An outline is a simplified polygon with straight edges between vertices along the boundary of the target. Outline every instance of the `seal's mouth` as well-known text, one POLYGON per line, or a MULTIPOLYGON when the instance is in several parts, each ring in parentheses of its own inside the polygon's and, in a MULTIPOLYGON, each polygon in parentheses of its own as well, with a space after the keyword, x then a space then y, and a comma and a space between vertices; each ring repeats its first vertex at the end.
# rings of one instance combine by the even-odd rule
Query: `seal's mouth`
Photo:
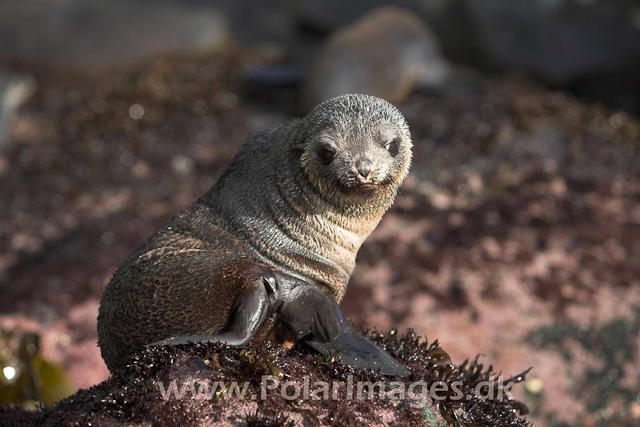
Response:
POLYGON ((346 183, 341 183, 342 191, 345 193, 351 194, 355 193, 362 194, 366 194, 371 192, 380 187, 380 183, 376 182, 370 182, 372 181, 365 182, 351 181, 346 183))
POLYGON ((381 191, 387 191, 392 181, 385 179, 381 180, 374 177, 370 177, 366 179, 356 176, 351 176, 347 178, 339 180, 337 183, 342 193, 349 194, 358 197, 367 197, 373 195, 373 193, 381 191))
POLYGON ((351 191, 362 192, 369 192, 374 189, 380 187, 380 183, 371 173, 366 176, 356 173, 350 181, 351 191))
POLYGON ((358 183, 354 188, 354 190, 359 191, 368 191, 378 187, 378 184, 374 183, 358 183))

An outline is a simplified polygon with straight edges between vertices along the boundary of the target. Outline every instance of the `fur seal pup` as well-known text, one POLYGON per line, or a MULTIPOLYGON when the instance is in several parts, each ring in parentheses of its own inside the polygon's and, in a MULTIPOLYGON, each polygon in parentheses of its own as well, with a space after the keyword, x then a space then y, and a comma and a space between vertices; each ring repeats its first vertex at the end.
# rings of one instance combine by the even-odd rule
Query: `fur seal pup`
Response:
POLYGON ((189 208, 175 217, 131 254, 115 274, 104 291, 98 315, 98 339, 104 361, 113 373, 124 365, 128 356, 147 345, 168 345, 199 341, 221 341, 233 346, 281 340, 286 331, 325 355, 332 355, 339 349, 338 358, 344 363, 380 370, 385 375, 407 375, 408 371, 384 351, 355 332, 344 318, 338 306, 354 268, 356 255, 361 245, 393 202, 399 187, 408 171, 412 157, 410 132, 402 114, 388 102, 368 95, 344 95, 319 105, 304 118, 285 125, 257 133, 246 142, 216 184, 189 208))
POLYGON ((393 103, 401 102, 414 90, 418 88, 442 89, 454 75, 455 71, 441 54, 440 44, 436 36, 424 21, 411 11, 400 7, 387 5, 375 9, 353 23, 342 28, 330 36, 314 59, 305 77, 302 92, 302 108, 306 110, 326 100, 343 94, 356 92, 370 94, 387 100, 393 103))

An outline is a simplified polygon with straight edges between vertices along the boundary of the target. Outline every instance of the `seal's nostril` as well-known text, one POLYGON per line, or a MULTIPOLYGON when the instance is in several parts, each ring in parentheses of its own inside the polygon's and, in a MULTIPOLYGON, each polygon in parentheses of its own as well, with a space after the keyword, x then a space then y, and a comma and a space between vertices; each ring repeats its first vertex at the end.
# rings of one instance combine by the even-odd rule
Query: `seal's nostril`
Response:
POLYGON ((358 167, 358 171, 360 175, 364 178, 368 178, 371 172, 371 165, 368 163, 363 163, 358 167))

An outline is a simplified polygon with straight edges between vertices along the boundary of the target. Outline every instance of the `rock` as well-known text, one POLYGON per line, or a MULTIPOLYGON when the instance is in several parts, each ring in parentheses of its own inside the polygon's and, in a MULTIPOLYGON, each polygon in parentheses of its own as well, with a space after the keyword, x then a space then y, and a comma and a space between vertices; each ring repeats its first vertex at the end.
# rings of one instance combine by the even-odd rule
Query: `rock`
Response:
POLYGON ((394 331, 388 334, 370 332, 369 337, 385 347, 395 357, 411 364, 412 379, 385 377, 378 373, 347 366, 333 360, 324 360, 299 347, 287 351, 270 347, 242 349, 215 343, 197 343, 176 347, 149 347, 131 358, 123 372, 58 402, 55 406, 32 412, 17 411, 11 407, 0 405, 0 426, 19 418, 21 425, 69 425, 73 424, 112 425, 282 426, 301 425, 367 425, 419 425, 432 427, 453 424, 528 426, 528 422, 516 414, 526 413, 526 406, 504 393, 487 398, 476 391, 481 383, 498 387, 509 386, 525 380, 526 373, 506 379, 498 377, 490 368, 486 369, 475 359, 456 367, 437 342, 429 344, 412 332, 401 335, 394 331))
POLYGON ((534 72, 546 81, 562 85, 581 76, 604 70, 612 71, 640 58, 640 29, 632 23, 631 12, 622 3, 605 5, 600 2, 536 1, 486 0, 463 0, 465 16, 461 18, 468 22, 467 30, 472 32, 470 40, 475 43, 480 60, 485 61, 486 65, 500 69, 517 68, 534 72))
POLYGON ((81 66, 98 67, 143 59, 157 55, 173 53, 195 53, 214 50, 225 46, 230 40, 229 29, 224 15, 211 6, 190 5, 186 6, 175 3, 160 2, 156 3, 135 1, 129 2, 118 0, 106 2, 95 0, 71 0, 62 2, 50 0, 34 0, 23 2, 0 2, 0 62, 26 62, 56 66, 81 66))
POLYGON ((640 34, 637 3, 626 0, 599 1, 537 0, 512 1, 506 0, 371 0, 366 2, 353 0, 300 1, 282 0, 220 0, 213 4, 204 0, 165 0, 161 2, 142 0, 101 2, 97 0, 30 0, 21 2, 0 2, 0 62, 34 62, 38 64, 64 66, 101 66, 176 52, 189 53, 221 48, 233 38, 246 45, 262 47, 271 44, 284 46, 298 68, 302 70, 318 47, 323 36, 344 27, 380 6, 395 5, 414 12, 426 22, 437 36, 448 59, 486 70, 499 71, 515 68, 535 73, 547 82, 565 87, 578 81, 579 85, 570 87, 588 99, 603 99, 612 105, 639 112, 637 75, 640 59, 640 34), (634 90, 622 89, 615 83, 623 78, 625 88, 632 86, 634 90))
POLYGON ((13 116, 15 112, 22 104, 28 100, 35 91, 36 83, 32 77, 24 75, 12 73, 0 70, 0 152, 6 150, 10 145, 10 129, 13 116))
MULTIPOLYGON (((449 0, 424 1, 420 0, 393 0, 384 3, 402 6, 422 17, 431 27, 439 39, 448 58, 486 69, 501 70, 516 68, 534 72, 547 81, 560 84, 604 70, 615 71, 618 67, 640 60, 640 29, 637 23, 638 9, 630 2, 623 0, 606 2, 555 0, 449 0)), ((308 0, 297 1, 294 10, 300 22, 318 32, 330 32, 354 20, 383 3, 379 0, 364 2, 353 0, 328 0, 321 3, 308 0)))
MULTIPOLYGON (((188 0, 204 7, 213 7, 224 12, 229 20, 234 38, 242 44, 251 46, 277 44, 287 40, 299 43, 299 39, 295 37, 297 30, 297 20, 291 6, 291 0, 218 0, 214 2, 207 0, 188 0)), ((171 0, 179 4, 184 4, 185 0, 171 0)))
POLYGON ((334 33, 328 40, 310 67, 303 89, 303 107, 307 109, 333 97, 349 93, 363 93, 377 96, 394 103, 401 102, 414 88, 423 86, 440 87, 446 79, 450 69, 449 65, 441 55, 438 41, 426 24, 417 16, 408 10, 396 7, 388 6, 374 10, 356 22, 334 33))
POLYGON ((397 1, 370 0, 365 2, 354 0, 337 1, 333 0, 319 2, 311 0, 299 0, 294 3, 292 7, 297 18, 302 25, 315 31, 321 33, 330 33, 354 21, 365 14, 376 8, 391 3, 396 5, 397 1))

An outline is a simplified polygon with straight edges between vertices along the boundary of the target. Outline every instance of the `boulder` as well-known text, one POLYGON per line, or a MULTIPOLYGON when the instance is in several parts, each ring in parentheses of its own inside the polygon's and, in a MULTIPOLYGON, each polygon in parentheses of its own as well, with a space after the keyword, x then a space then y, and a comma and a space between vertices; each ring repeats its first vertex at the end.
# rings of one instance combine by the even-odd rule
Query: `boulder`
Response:
POLYGON ((209 5, 182 5, 171 2, 160 2, 156 3, 136 1, 129 2, 118 0, 106 2, 95 0, 71 0, 62 2, 51 0, 31 0, 22 2, 0 2, 0 62, 27 62, 50 66, 86 66, 98 68, 107 65, 119 64, 155 56, 176 53, 196 53, 219 49, 227 45, 230 40, 229 29, 224 14, 209 5))
POLYGON ((501 70, 516 68, 534 72, 547 81, 560 84, 604 70, 613 71, 640 58, 640 29, 637 23, 638 7, 625 0, 607 2, 556 0, 438 0, 434 1, 402 0, 361 2, 356 0, 328 0, 322 3, 303 0, 296 3, 294 10, 301 23, 319 32, 331 32, 349 23, 383 3, 401 6, 419 15, 431 26, 441 42, 448 58, 486 69, 501 70))
POLYGON ((150 347, 132 358, 125 369, 103 382, 60 401, 56 405, 37 412, 27 412, 0 405, 0 425, 20 419, 20 425, 54 426, 75 424, 116 425, 279 426, 306 425, 411 425, 416 426, 479 425, 529 426, 528 422, 515 413, 527 411, 526 407, 498 390, 524 380, 525 373, 508 379, 501 378, 490 368, 485 368, 475 359, 456 366, 437 342, 429 344, 411 331, 399 335, 395 330, 385 334, 369 331, 368 336, 409 367, 412 372, 411 377, 403 379, 385 377, 378 373, 343 365, 335 360, 326 360, 304 348, 297 348, 287 351, 271 347, 243 349, 215 343, 198 343, 175 347, 150 347), (488 387, 481 395, 475 394, 481 382, 488 387), (495 387, 496 392, 486 399, 490 388, 495 387))

